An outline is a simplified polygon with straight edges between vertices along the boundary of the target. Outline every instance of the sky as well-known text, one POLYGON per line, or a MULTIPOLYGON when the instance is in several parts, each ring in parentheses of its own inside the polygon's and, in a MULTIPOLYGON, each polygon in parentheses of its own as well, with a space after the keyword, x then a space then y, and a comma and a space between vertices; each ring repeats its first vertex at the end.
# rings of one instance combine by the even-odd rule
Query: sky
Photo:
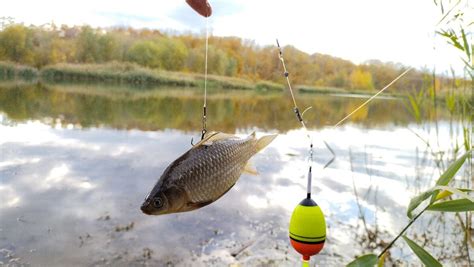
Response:
MULTIPOLYGON (((254 41, 259 45, 274 45, 277 37, 282 45, 292 45, 308 54, 321 53, 346 59, 358 64, 368 60, 376 59, 386 62, 394 62, 419 68, 427 67, 431 69, 435 67, 438 72, 448 71, 452 66, 459 75, 462 71, 461 55, 442 38, 434 34, 438 22, 442 17, 439 7, 435 6, 432 0, 333 0, 329 1, 313 0, 209 0, 214 14, 209 18, 208 23, 211 33, 216 36, 235 36, 254 41)), ((101 26, 100 27, 118 26, 157 29, 175 32, 186 32, 205 33, 206 20, 196 13, 182 0, 136 0, 132 1, 112 0, 87 0, 75 1, 53 0, 14 0, 2 5, 0 17, 9 16, 19 23, 39 25, 52 22, 57 24, 101 26)))

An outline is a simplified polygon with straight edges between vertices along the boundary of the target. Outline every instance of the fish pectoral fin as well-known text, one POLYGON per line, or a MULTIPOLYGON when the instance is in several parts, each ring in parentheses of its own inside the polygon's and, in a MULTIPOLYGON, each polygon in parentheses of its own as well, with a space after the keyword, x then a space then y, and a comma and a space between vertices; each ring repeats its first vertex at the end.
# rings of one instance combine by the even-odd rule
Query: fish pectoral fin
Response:
POLYGON ((247 174, 254 175, 259 175, 259 174, 255 167, 249 162, 248 162, 244 168, 243 172, 247 174))
POLYGON ((208 205, 212 203, 214 201, 210 200, 207 200, 209 201, 197 202, 191 202, 187 203, 187 206, 192 209, 197 209, 208 205))

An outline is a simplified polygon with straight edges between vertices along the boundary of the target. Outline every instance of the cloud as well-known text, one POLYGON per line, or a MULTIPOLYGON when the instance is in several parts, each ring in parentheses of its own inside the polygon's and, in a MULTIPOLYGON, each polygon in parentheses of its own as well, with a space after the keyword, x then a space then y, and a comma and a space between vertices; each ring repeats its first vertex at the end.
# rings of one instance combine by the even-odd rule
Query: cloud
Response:
MULTIPOLYGON (((434 37, 435 26, 442 15, 432 1, 412 1, 408 0, 390 1, 362 0, 307 1, 301 0, 288 1, 280 0, 210 0, 214 12, 208 21, 213 34, 219 36, 237 36, 242 38, 255 40, 259 45, 273 45, 277 37, 284 44, 291 44, 308 53, 318 52, 344 58, 359 63, 372 59, 397 62, 418 67, 425 66, 431 67, 436 65, 438 69, 448 69, 452 64, 459 73, 462 68, 462 62, 452 48, 447 46, 444 41, 434 37)), ((46 0, 42 1, 18 0, 1 7, 0 16, 12 16, 19 22, 39 25, 53 21, 57 24, 68 24, 100 26, 128 26, 138 28, 151 28, 201 33, 205 31, 205 20, 195 12, 183 1, 155 0, 137 0, 132 2, 103 0, 68 1, 46 0)))

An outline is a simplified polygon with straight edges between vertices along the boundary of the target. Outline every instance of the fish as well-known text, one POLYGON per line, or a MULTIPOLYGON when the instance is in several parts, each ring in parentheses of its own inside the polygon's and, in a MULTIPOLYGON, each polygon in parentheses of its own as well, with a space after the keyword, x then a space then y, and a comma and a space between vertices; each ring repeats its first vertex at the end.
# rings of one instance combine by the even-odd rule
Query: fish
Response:
POLYGON ((250 158, 271 143, 277 135, 267 135, 257 139, 254 133, 245 138, 240 138, 234 135, 218 132, 212 132, 205 135, 202 140, 170 164, 165 170, 141 206, 142 212, 148 215, 158 215, 191 211, 209 205, 227 193, 236 183, 243 172, 256 175, 257 171, 248 162, 250 158))

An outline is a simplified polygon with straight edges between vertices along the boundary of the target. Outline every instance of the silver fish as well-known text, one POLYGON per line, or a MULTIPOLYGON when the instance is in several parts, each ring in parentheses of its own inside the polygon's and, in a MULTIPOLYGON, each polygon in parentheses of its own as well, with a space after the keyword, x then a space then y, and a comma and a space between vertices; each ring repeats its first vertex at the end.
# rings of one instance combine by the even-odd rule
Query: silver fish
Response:
POLYGON ((276 135, 268 135, 256 140, 255 133, 244 139, 228 134, 217 132, 206 134, 206 137, 169 165, 143 203, 140 209, 146 214, 157 215, 189 211, 203 207, 217 200, 234 186, 241 174, 245 171, 249 173, 256 174, 255 170, 247 163, 250 158, 273 141, 276 135))

